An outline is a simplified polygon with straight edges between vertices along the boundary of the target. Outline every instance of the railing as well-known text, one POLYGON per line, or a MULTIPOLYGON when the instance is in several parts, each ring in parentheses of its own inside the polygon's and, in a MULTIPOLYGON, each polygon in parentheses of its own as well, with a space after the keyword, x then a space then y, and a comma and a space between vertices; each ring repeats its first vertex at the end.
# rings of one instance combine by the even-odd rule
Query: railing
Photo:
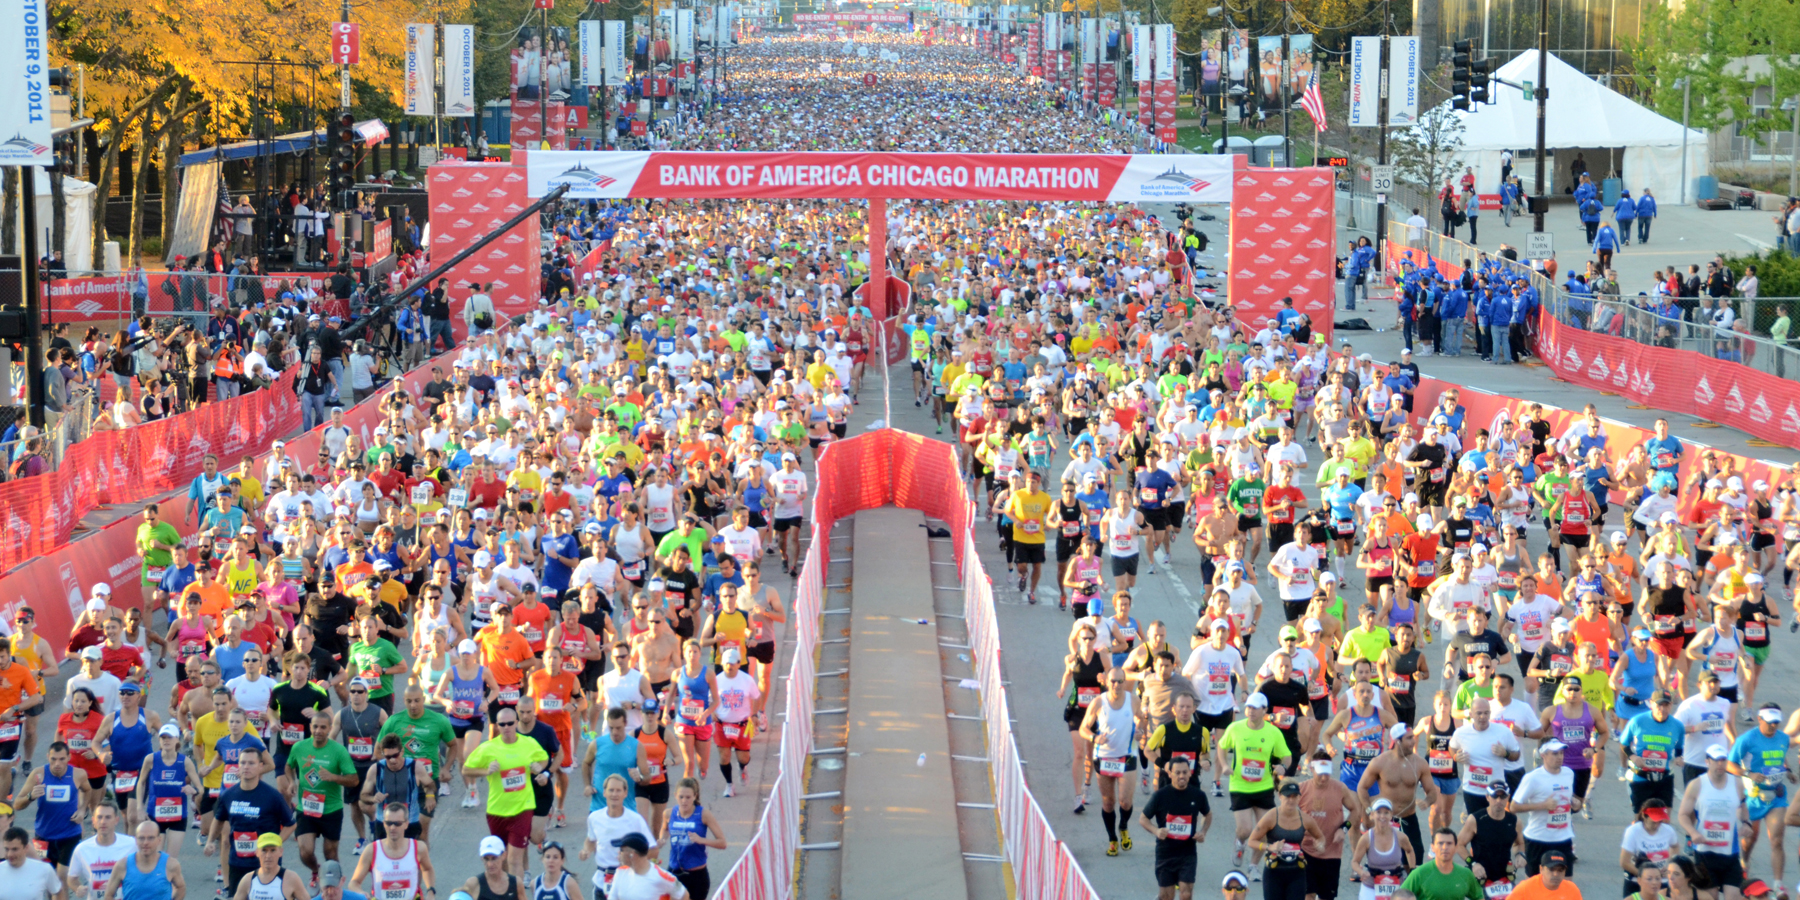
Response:
MULTIPOLYGON (((1391 247, 1420 249, 1442 263, 1448 275, 1459 274, 1465 260, 1479 268, 1485 261, 1496 261, 1512 271, 1528 275, 1545 312, 1567 327, 1619 337, 1647 347, 1688 351, 1783 378, 1800 379, 1800 351, 1764 336, 1716 327, 1708 321, 1695 321, 1696 306, 1703 298, 1682 298, 1679 317, 1660 315, 1653 309, 1646 308, 1635 294, 1628 298, 1610 299, 1593 295, 1575 295, 1558 287, 1550 277, 1520 261, 1505 260, 1459 240, 1425 229, 1417 236, 1403 223, 1389 222, 1389 240, 1391 247)), ((1788 303, 1791 309, 1800 309, 1800 300, 1761 298, 1751 302, 1738 297, 1730 301, 1753 329, 1765 317, 1772 323, 1777 306, 1788 303)))

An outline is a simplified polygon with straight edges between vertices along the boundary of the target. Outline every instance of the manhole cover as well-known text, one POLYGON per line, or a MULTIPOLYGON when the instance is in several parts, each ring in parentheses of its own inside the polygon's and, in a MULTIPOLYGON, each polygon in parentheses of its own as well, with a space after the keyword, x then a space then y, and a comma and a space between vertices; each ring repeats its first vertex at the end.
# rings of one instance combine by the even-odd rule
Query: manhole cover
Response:
POLYGON ((822 758, 815 761, 815 765, 819 768, 828 771, 841 769, 843 766, 843 761, 835 758, 822 758))

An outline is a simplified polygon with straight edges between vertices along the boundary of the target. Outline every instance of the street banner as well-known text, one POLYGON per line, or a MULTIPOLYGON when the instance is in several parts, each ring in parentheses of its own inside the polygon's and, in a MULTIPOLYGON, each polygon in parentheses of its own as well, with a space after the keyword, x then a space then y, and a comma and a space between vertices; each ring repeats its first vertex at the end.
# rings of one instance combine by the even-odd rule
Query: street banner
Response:
POLYGON ((1221 93, 1224 51, 1223 42, 1224 30, 1209 30, 1202 33, 1201 68, 1200 88, 1202 96, 1216 96, 1221 93))
POLYGON ((1059 15, 1050 15, 1043 20, 1043 49, 1048 53, 1059 52, 1062 48, 1062 21, 1059 15))
POLYGON ((1131 62, 1133 79, 1141 83, 1151 81, 1152 55, 1152 25, 1133 25, 1131 35, 1131 62))
POLYGON ((1296 34, 1289 37, 1289 73, 1288 100, 1290 104, 1298 103, 1308 86, 1313 72, 1314 62, 1313 58, 1314 36, 1309 34, 1296 34))
POLYGON ((1154 74, 1157 81, 1172 81, 1177 78, 1176 61, 1176 38, 1175 27, 1171 24, 1154 25, 1154 74))
POLYGON ((1081 61, 1084 66, 1096 65, 1099 61, 1100 46, 1099 35, 1099 21, 1093 18, 1084 18, 1080 20, 1081 48, 1081 61))
POLYGON ((676 9, 674 13, 674 35, 675 39, 673 48, 677 60, 691 60, 695 58, 696 51, 695 46, 696 38, 694 9, 676 9))
POLYGON ((360 24, 344 22, 336 22, 331 24, 331 63, 339 65, 354 65, 360 63, 360 24))
POLYGON ((1257 84, 1256 88, 1259 108, 1267 112, 1279 113, 1281 105, 1282 36, 1264 36, 1257 38, 1257 60, 1256 64, 1257 84))
POLYGON ((609 86, 624 85, 629 79, 628 66, 627 41, 624 20, 609 20, 604 23, 602 46, 603 50, 603 72, 605 83, 609 86))
POLYGON ((604 85, 603 66, 602 61, 603 57, 602 22, 598 20, 584 20, 579 23, 580 84, 586 87, 595 87, 604 85))
POLYGON ((1350 58, 1349 108, 1348 123, 1349 127, 1376 127, 1379 123, 1379 89, 1380 49, 1381 36, 1359 36, 1353 37, 1350 58))
POLYGON ((435 26, 430 23, 411 23, 406 25, 406 37, 404 66, 405 88, 404 114, 418 116, 432 116, 436 114, 434 74, 435 38, 435 26))
POLYGON ((476 113, 474 93, 475 68, 474 61, 474 30, 472 25, 444 25, 444 115, 450 117, 473 117, 476 113))
POLYGON ((47 25, 44 0, 22 0, 10 6, 0 27, 0 141, 0 164, 20 166, 48 166, 53 162, 50 89, 47 72, 49 68, 47 25))
POLYGON ((1247 30, 1238 29, 1227 32, 1229 42, 1226 57, 1226 76, 1231 85, 1242 87, 1246 91, 1250 90, 1249 74, 1250 66, 1249 38, 1247 30))
POLYGON ((1417 122, 1420 110, 1420 67, 1418 38, 1411 36, 1396 36, 1390 38, 1389 92, 1389 125, 1409 126, 1417 122))
POLYGON ((871 198, 1040 200, 1133 202, 1150 201, 1230 202, 1232 155, 1159 155, 780 152, 776 153, 533 151, 526 162, 528 196, 540 197, 557 185, 569 184, 568 199, 647 197, 688 198, 871 198))

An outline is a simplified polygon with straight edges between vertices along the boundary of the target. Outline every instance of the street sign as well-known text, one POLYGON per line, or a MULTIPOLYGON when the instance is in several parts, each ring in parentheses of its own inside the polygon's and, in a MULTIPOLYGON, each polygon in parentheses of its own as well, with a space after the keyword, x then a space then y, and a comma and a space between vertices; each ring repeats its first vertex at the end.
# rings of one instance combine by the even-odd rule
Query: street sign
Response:
POLYGON ((1370 188, 1373 193, 1383 194, 1392 193, 1395 174, 1395 165, 1376 165, 1371 167, 1371 183, 1370 188))
POLYGON ((1540 260, 1552 258, 1553 250, 1553 234, 1545 232, 1527 234, 1526 251, 1526 258, 1532 260, 1540 260))
POLYGON ((331 25, 331 63, 339 65, 353 65, 360 63, 360 25, 353 23, 338 22, 331 25))
POLYGON ((1523 100, 1530 101, 1534 99, 1533 82, 1529 81, 1522 81, 1523 100))

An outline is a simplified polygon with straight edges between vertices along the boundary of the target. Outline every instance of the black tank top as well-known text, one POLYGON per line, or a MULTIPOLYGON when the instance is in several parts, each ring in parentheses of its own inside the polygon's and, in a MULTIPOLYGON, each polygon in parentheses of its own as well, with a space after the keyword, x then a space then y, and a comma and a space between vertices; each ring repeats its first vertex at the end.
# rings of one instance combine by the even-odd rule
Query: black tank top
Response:
POLYGON ((1686 610, 1686 588, 1674 583, 1664 589, 1652 583, 1645 589, 1652 615, 1682 617, 1686 610))
POLYGON ((1079 541, 1082 533, 1081 528, 1083 517, 1080 503, 1066 504, 1058 501, 1058 517, 1062 524, 1058 536, 1059 541, 1072 542, 1079 541), (1072 524, 1076 526, 1076 532, 1072 535, 1062 533, 1072 524))
POLYGON ((1740 623, 1737 628, 1746 648, 1766 648, 1770 645, 1767 620, 1770 611, 1765 598, 1739 602, 1740 623))
POLYGON ((1095 652, 1091 659, 1084 662, 1077 654, 1076 661, 1076 671, 1072 674, 1073 689, 1070 693, 1068 703, 1071 707, 1079 705, 1079 696, 1083 688, 1103 690, 1100 680, 1106 669, 1107 659, 1103 653, 1095 652))
POLYGON ((1500 819, 1491 818, 1488 809, 1484 806, 1473 814, 1478 829, 1471 843, 1472 862, 1480 863, 1491 879, 1497 878, 1508 869, 1517 828, 1517 815, 1505 812, 1500 819))
POLYGON ((1291 845, 1295 849, 1289 854, 1270 852, 1266 857, 1270 869, 1296 869, 1302 867, 1303 857, 1298 849, 1306 838, 1304 824, 1298 827, 1290 828, 1281 827, 1278 814, 1276 821, 1264 839, 1270 844, 1283 843, 1291 845))
POLYGON ((1433 715, 1429 720, 1429 742, 1428 761, 1431 773, 1435 778, 1458 779, 1460 768, 1451 747, 1451 739, 1457 727, 1453 718, 1450 729, 1440 730, 1433 715), (1443 770, 1447 759, 1448 771, 1443 770))
POLYGON ((517 880, 515 876, 507 875, 507 884, 504 892, 496 892, 490 888, 484 872, 479 872, 477 876, 479 891, 475 900, 517 900, 517 880))
POLYGON ((1416 703, 1414 692, 1416 682, 1409 676, 1417 671, 1421 650, 1415 649, 1398 655, 1394 668, 1396 674, 1385 687, 1394 703, 1400 706, 1415 707, 1416 703))
POLYGON ((1447 519, 1447 535, 1450 539, 1453 548, 1465 547, 1471 543, 1474 533, 1473 521, 1466 517, 1461 518, 1451 517, 1447 519))

